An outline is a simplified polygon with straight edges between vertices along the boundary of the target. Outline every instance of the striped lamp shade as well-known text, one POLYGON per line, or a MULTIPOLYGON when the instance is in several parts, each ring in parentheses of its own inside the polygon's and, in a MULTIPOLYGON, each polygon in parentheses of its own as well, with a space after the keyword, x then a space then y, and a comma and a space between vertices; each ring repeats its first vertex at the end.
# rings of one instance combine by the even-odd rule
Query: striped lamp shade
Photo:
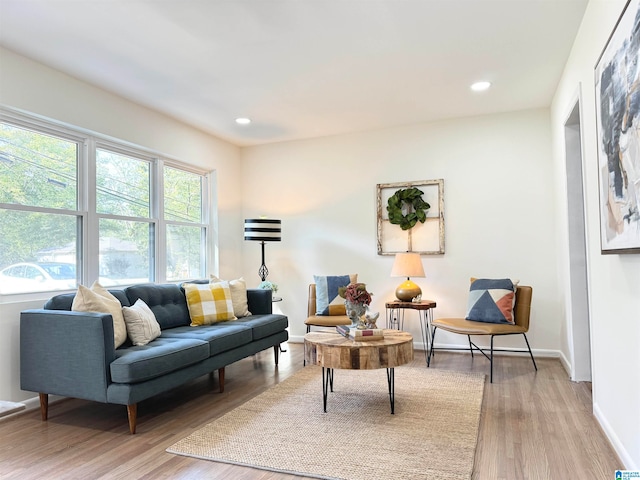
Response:
POLYGON ((281 220, 269 219, 261 219, 245 219, 244 224, 244 240, 259 241, 267 242, 272 241, 281 241, 281 220))

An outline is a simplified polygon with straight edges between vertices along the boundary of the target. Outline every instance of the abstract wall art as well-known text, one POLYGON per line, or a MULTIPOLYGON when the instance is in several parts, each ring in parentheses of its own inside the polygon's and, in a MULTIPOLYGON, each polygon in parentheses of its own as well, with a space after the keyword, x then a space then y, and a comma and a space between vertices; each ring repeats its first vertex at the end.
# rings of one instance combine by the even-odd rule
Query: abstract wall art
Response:
POLYGON ((640 253, 640 19, 639 0, 630 0, 626 5, 597 63, 595 70, 596 119, 597 124, 601 251, 603 254, 630 253, 640 253))

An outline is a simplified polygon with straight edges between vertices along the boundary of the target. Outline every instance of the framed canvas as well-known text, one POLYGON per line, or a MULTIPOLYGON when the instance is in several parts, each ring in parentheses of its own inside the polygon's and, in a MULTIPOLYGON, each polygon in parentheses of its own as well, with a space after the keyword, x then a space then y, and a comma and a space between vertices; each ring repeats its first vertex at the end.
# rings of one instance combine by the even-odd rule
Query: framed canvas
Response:
POLYGON ((595 84, 598 160, 599 194, 601 250, 602 254, 640 253, 640 61, 640 19, 639 0, 630 0, 626 5, 595 67, 595 84))
POLYGON ((409 251, 427 255, 444 254, 445 249, 444 236, 444 179, 432 180, 377 184, 377 249, 378 255, 394 255, 398 253, 409 251), (390 223, 387 208, 388 200, 400 189, 406 189, 415 187, 423 192, 422 197, 430 206, 426 213, 426 219, 424 223, 418 222, 411 229, 403 230, 399 225, 390 223))

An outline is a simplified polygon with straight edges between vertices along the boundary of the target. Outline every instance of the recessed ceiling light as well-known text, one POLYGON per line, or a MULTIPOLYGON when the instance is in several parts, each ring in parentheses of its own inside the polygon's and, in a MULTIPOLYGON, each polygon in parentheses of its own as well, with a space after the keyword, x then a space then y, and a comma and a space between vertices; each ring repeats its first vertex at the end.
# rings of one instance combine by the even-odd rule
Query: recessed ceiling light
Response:
POLYGON ((245 117, 235 118, 236 123, 242 125, 247 125, 251 123, 251 119, 245 117))
POLYGON ((487 81, 481 81, 474 83, 471 85, 471 89, 476 92, 485 91, 489 89, 491 87, 491 83, 487 81))

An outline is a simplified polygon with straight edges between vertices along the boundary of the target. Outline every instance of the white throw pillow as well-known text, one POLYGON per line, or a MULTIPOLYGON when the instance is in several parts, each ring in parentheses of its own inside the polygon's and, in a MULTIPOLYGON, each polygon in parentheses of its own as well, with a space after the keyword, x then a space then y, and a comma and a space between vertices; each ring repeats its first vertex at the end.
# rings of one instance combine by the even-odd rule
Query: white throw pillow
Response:
POLYGON ((132 307, 123 307, 122 309, 128 335, 134 345, 145 345, 156 338, 161 335, 161 329, 152 310, 148 306, 142 299, 138 299, 132 307))
POLYGON ((72 304, 72 311, 91 312, 107 313, 111 315, 113 320, 114 338, 114 345, 116 349, 124 343, 127 337, 127 332, 120 301, 97 282, 94 282, 90 289, 80 284, 72 304))
MULTIPOLYGON (((248 309, 247 291, 246 282, 242 276, 238 279, 229 281, 230 290, 234 313, 235 317, 243 317, 251 315, 251 313, 248 309)), ((219 283, 223 281, 216 276, 212 274, 210 276, 210 283, 219 283)))

